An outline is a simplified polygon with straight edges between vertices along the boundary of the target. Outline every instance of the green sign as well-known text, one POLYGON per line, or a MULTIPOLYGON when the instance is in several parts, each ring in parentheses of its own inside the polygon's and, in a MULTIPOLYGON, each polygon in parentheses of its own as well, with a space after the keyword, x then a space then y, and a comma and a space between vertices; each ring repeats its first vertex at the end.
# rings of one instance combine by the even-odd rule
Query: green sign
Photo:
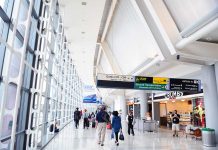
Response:
POLYGON ((164 91, 168 89, 167 86, 169 82, 169 78, 155 77, 147 77, 137 76, 135 77, 135 81, 134 88, 137 89, 152 90, 164 90, 164 91))
POLYGON ((141 83, 135 83, 134 88, 137 89, 153 90, 166 90, 166 85, 164 84, 155 84, 141 83))

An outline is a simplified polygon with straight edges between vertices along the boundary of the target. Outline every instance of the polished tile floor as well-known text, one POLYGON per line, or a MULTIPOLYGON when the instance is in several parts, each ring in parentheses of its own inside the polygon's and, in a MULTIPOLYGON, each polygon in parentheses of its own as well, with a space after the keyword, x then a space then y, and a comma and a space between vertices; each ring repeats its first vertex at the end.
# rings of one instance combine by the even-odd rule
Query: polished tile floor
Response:
POLYGON ((44 150, 218 150, 218 147, 209 148, 202 146, 202 142, 189 138, 186 139, 182 134, 177 138, 173 138, 171 132, 166 129, 160 129, 158 133, 140 132, 136 132, 135 136, 130 136, 126 133, 124 133, 125 141, 121 141, 119 146, 115 146, 114 140, 110 140, 111 130, 107 130, 105 143, 104 147, 97 144, 97 134, 96 129, 82 129, 81 125, 79 129, 75 129, 73 123, 71 123, 62 130, 48 145, 44 150))

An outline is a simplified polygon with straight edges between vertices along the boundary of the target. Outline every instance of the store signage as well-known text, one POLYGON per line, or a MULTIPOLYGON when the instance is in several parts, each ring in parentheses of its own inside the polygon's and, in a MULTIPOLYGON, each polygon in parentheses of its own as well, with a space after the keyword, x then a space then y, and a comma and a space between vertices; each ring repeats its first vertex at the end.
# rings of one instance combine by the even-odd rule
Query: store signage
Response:
POLYGON ((183 92, 175 91, 171 92, 170 92, 165 95, 165 98, 174 99, 174 98, 183 96, 183 92))
POLYGON ((154 77, 134 76, 115 75, 99 74, 98 73, 97 80, 97 87, 110 88, 130 89, 152 90, 171 91, 180 91, 199 92, 201 89, 201 84, 200 80, 190 79, 178 79, 174 78, 154 77))

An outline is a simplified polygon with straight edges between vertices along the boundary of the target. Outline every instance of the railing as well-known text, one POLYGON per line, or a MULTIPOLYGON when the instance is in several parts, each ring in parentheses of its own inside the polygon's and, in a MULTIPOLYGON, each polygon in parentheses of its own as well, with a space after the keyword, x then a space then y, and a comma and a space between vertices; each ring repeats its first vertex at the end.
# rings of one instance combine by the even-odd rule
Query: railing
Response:
POLYGON ((151 120, 150 121, 143 119, 136 119, 136 125, 135 123, 134 128, 138 130, 138 131, 142 131, 142 132, 146 131, 151 132, 157 132, 159 127, 159 121, 151 120))

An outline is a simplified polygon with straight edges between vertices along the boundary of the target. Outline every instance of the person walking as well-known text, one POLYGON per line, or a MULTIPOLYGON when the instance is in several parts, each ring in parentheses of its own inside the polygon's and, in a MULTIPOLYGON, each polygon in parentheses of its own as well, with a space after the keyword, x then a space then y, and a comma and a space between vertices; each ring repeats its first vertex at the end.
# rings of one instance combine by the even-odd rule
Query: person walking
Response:
POLYGON ((77 109, 74 111, 74 120, 76 129, 77 129, 79 125, 79 121, 81 118, 81 117, 80 113, 79 108, 75 108, 77 109))
POLYGON ((106 106, 102 106, 99 112, 97 113, 96 118, 97 123, 98 137, 98 144, 101 144, 101 146, 104 146, 105 135, 106 131, 106 126, 109 121, 110 123, 110 117, 106 111, 106 106))
POLYGON ((95 115, 93 111, 91 114, 91 115, 92 128, 95 128, 96 124, 95 123, 95 115))
POLYGON ((128 134, 130 135, 131 132, 134 137, 134 128, 133 127, 135 123, 135 119, 133 115, 133 113, 134 112, 130 111, 126 118, 126 120, 128 124, 128 134))
POLYGON ((174 110, 174 114, 172 114, 172 125, 173 137, 177 136, 178 138, 179 125, 179 120, 180 122, 179 118, 180 120, 180 116, 181 115, 177 114, 177 110, 174 110))
POLYGON ((115 135, 115 143, 118 147, 119 144, 118 137, 118 135, 122 128, 121 119, 118 115, 118 111, 115 111, 111 114, 113 114, 112 121, 112 130, 114 131, 115 135))
POLYGON ((83 115, 84 122, 83 123, 83 127, 85 130, 86 126, 88 130, 89 124, 89 120, 88 119, 89 115, 86 109, 85 108, 83 115))

